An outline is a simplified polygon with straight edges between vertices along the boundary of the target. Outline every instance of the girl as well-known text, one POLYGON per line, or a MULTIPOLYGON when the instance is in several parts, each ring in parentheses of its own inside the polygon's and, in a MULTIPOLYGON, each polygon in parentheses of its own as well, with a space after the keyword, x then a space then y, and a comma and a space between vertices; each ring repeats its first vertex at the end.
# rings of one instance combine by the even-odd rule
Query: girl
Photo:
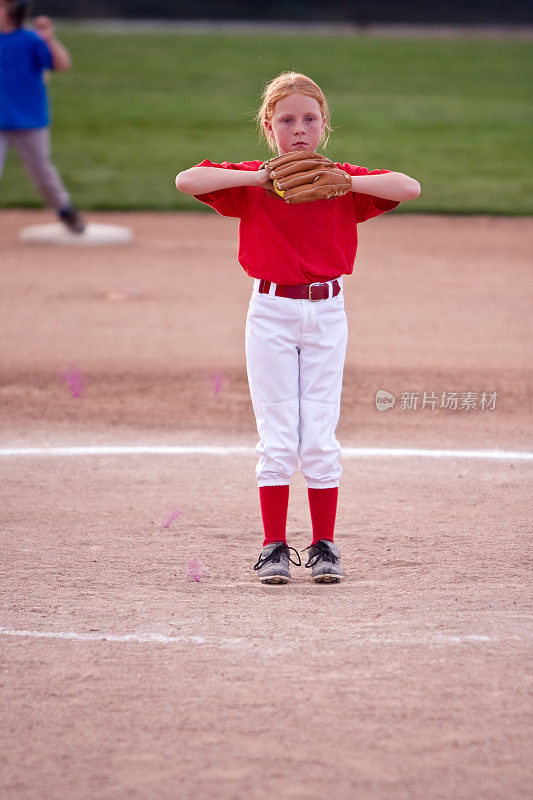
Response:
MULTIPOLYGON (((417 198, 420 192, 419 182, 403 174, 382 169, 371 170, 348 163, 335 165, 352 177, 344 196, 293 205, 275 195, 268 166, 256 161, 213 163, 207 159, 176 176, 176 188, 213 207, 219 214, 240 218, 239 262, 254 282, 246 323, 246 351, 248 382, 259 435, 257 476, 264 533, 263 547, 254 569, 263 583, 286 583, 291 577, 288 561, 301 566, 300 554, 286 543, 286 524, 290 480, 299 464, 307 484, 313 535, 306 567, 312 568, 311 578, 318 582, 339 582, 343 577, 339 550, 333 540, 340 475, 340 446, 334 435, 339 417, 343 370, 347 340, 347 325, 342 287, 344 274, 352 274, 357 242, 357 224, 397 207, 398 202, 417 198), (290 558, 290 549, 296 553, 298 563, 290 558)), ((325 144, 331 131, 328 105, 320 87, 306 75, 286 71, 266 85, 257 121, 271 148, 281 155, 298 151, 315 151, 321 143, 325 144)))

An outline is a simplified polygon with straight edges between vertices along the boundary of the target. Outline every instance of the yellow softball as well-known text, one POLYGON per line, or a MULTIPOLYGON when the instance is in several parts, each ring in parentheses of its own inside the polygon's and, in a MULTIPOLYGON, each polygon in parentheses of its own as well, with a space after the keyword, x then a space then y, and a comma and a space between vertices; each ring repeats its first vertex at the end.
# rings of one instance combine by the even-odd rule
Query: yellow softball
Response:
POLYGON ((284 190, 278 189, 279 185, 277 181, 273 181, 273 187, 275 191, 280 197, 284 198, 284 190))

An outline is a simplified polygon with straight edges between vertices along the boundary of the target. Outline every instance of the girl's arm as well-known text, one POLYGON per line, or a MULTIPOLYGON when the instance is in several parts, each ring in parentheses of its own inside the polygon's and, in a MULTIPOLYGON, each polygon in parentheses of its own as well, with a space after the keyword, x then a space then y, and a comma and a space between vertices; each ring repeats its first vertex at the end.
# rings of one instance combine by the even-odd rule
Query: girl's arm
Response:
POLYGON ((40 16, 33 21, 35 31, 47 44, 52 54, 53 66, 55 71, 66 71, 70 70, 72 63, 70 55, 68 51, 60 41, 55 37, 53 23, 48 17, 40 16))
POLYGON ((175 181, 176 187, 179 191, 191 195, 199 195, 217 190, 241 186, 264 186, 269 180, 269 173, 265 168, 257 171, 228 169, 215 167, 193 167, 177 174, 175 181))
POLYGON ((389 200, 400 201, 415 199, 420 195, 421 188, 419 182, 403 173, 393 172, 375 175, 357 176, 352 177, 352 191, 357 193, 366 194, 389 200))

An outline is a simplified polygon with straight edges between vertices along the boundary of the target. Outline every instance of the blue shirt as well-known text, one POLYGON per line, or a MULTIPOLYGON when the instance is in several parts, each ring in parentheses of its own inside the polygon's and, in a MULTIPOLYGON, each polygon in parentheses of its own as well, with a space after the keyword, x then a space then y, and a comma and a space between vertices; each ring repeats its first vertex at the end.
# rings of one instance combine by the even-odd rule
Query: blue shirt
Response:
POLYGON ((0 33, 0 130, 12 130, 41 128, 49 125, 49 113, 47 91, 43 78, 43 71, 53 69, 52 53, 45 41, 31 31, 22 28, 10 33, 0 33))

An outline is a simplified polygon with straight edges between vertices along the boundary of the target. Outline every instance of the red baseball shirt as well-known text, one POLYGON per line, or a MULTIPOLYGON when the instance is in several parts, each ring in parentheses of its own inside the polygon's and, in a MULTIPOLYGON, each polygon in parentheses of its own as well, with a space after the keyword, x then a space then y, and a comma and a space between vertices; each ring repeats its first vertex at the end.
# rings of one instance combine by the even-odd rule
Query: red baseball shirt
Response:
MULTIPOLYGON (((293 205, 268 195, 263 187, 243 186, 217 190, 194 197, 215 209, 220 215, 240 218, 238 260, 248 275, 282 284, 305 284, 332 279, 341 275, 352 273, 357 247, 357 224, 395 208, 400 201, 387 200, 365 194, 349 192, 341 197, 293 205)), ((202 166, 257 171, 262 162, 256 161, 214 163, 207 159, 195 166, 202 166)), ((381 169, 371 170, 347 163, 335 165, 353 176, 380 174, 392 171, 381 169)))

